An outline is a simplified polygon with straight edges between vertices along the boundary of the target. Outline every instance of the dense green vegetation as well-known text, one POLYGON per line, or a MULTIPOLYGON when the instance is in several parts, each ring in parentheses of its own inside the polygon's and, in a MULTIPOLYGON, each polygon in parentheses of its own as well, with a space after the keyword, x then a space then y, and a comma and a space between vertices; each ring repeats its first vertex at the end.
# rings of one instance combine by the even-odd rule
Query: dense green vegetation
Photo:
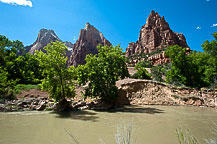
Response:
MULTIPOLYGON (((99 52, 97 55, 87 55, 85 59, 87 63, 85 65, 81 65, 76 68, 72 67, 67 67, 65 53, 66 46, 60 42, 54 42, 43 48, 48 52, 46 53, 41 52, 36 52, 36 55, 32 55, 24 52, 23 45, 21 41, 11 41, 4 36, 0 35, 0 98, 6 98, 13 99, 15 90, 21 91, 23 87, 34 87, 33 85, 41 84, 41 88, 49 92, 51 97, 57 101, 69 97, 75 97, 75 92, 74 83, 75 79, 81 84, 88 85, 85 90, 84 97, 96 97, 108 102, 114 102, 117 97, 117 88, 115 85, 116 81, 129 76, 126 64, 127 59, 125 58, 120 46, 104 46, 100 45, 98 46, 99 52)), ((204 52, 191 51, 190 53, 186 54, 186 49, 175 45, 167 48, 166 53, 170 60, 169 64, 154 66, 153 67, 150 61, 141 61, 134 67, 137 71, 132 77, 142 79, 151 79, 176 85, 197 88, 205 87, 216 88, 217 82, 217 33, 213 33, 214 40, 210 41, 205 41, 202 45, 204 52), (151 75, 149 74, 145 68, 151 68, 151 75)))
POLYGON ((41 82, 38 80, 43 78, 41 74, 42 70, 42 69, 43 68, 39 67, 39 63, 37 59, 32 55, 28 53, 21 55, 23 52, 24 51, 22 42, 18 41, 11 41, 7 38, 5 36, 1 36, 0 34, 0 68, 7 72, 7 80, 15 81, 18 83, 27 84, 31 84, 36 83, 34 84, 41 82))
POLYGON ((141 79, 151 79, 151 73, 150 75, 146 69, 146 67, 149 67, 150 65, 150 63, 145 61, 141 61, 137 63, 135 67, 135 70, 137 70, 136 73, 131 76, 132 78, 141 79))
POLYGON ((217 77, 217 60, 216 56, 217 52, 217 33, 214 33, 213 35, 215 39, 210 42, 209 41, 205 41, 202 45, 204 52, 199 52, 193 51, 189 54, 187 56, 185 48, 182 48, 176 45, 174 46, 169 47, 166 51, 166 53, 169 57, 171 62, 171 66, 169 70, 167 71, 166 76, 166 82, 173 84, 180 85, 184 85, 190 87, 198 88, 205 87, 210 87, 211 85, 215 85, 215 81, 217 77))
POLYGON ((177 45, 171 46, 163 50, 166 50, 166 54, 170 59, 170 63, 168 64, 152 66, 149 62, 145 60, 143 61, 138 62, 135 68, 138 71, 131 77, 136 78, 145 79, 149 79, 149 76, 147 76, 147 72, 144 68, 151 68, 151 77, 153 80, 170 83, 171 84, 179 86, 185 86, 195 88, 200 88, 205 87, 214 89, 217 85, 217 56, 216 58, 217 52, 217 33, 212 34, 214 38, 215 39, 210 42, 209 41, 205 41, 202 45, 203 49, 204 52, 191 51, 190 53, 186 53, 186 48, 183 48, 177 45))
POLYGON ((78 81, 80 84, 84 84, 88 83, 88 87, 85 89, 85 93, 84 96, 97 97, 101 98, 104 101, 108 102, 112 102, 116 100, 117 96, 117 89, 116 84, 115 86, 117 80, 122 79, 129 75, 128 70, 126 64, 126 60, 124 56, 122 54, 122 50, 119 45, 114 47, 112 46, 104 46, 100 45, 97 47, 99 51, 98 55, 94 55, 94 56, 91 54, 86 56, 86 59, 85 59, 87 63, 85 65, 81 65, 77 68, 78 74, 78 81))
POLYGON ((7 71, 5 71, 1 66, 0 73, 0 99, 5 98, 12 99, 16 98, 14 96, 14 91, 13 91, 15 84, 15 82, 10 80, 8 80, 8 75, 7 71))
POLYGON ((163 82, 165 81, 163 79, 162 76, 165 75, 165 71, 166 71, 165 67, 163 65, 159 65, 157 66, 153 66, 151 69, 151 75, 153 80, 163 82))
POLYGON ((42 78, 42 69, 39 65, 39 63, 37 59, 32 55, 27 53, 23 55, 23 46, 22 42, 18 41, 11 41, 7 38, 4 36, 0 35, 0 97, 3 98, 10 98, 8 99, 14 98, 14 86, 17 84, 35 84, 39 83, 42 78))
POLYGON ((74 67, 69 67, 68 69, 66 64, 67 60, 67 57, 63 56, 65 55, 65 51, 67 48, 63 43, 56 41, 51 43, 53 44, 49 44, 43 48, 45 49, 47 53, 45 53, 41 51, 37 51, 36 54, 35 54, 40 63, 40 66, 44 67, 43 72, 43 76, 45 77, 42 81, 42 90, 45 90, 49 92, 51 98, 53 98, 57 101, 67 98, 73 97, 75 96, 74 79, 74 74, 75 72, 74 67))

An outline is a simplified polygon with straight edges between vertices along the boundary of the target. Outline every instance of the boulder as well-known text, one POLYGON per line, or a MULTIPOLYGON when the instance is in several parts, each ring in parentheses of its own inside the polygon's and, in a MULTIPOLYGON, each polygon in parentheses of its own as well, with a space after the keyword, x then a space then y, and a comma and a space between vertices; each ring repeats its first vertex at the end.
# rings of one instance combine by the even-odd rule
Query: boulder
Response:
POLYGON ((4 112, 5 110, 5 105, 4 104, 0 104, 0 112, 4 112))
POLYGON ((33 99, 26 99, 21 103, 24 105, 28 105, 32 103, 33 99))
POLYGON ((54 111, 59 112, 65 111, 69 111, 73 109, 71 105, 71 102, 66 100, 67 99, 62 99, 62 100, 54 104, 53 109, 54 111))
POLYGON ((80 102, 76 102, 72 104, 73 108, 76 109, 80 109, 78 108, 83 107, 87 105, 85 101, 78 101, 80 102))
POLYGON ((37 111, 41 111, 45 110, 46 106, 46 103, 43 101, 42 100, 36 108, 37 111))
POLYGON ((17 102, 17 106, 21 108, 25 106, 24 105, 23 102, 19 102, 18 104, 17 102))
POLYGON ((30 110, 36 110, 37 108, 36 109, 37 105, 31 104, 30 106, 30 110))

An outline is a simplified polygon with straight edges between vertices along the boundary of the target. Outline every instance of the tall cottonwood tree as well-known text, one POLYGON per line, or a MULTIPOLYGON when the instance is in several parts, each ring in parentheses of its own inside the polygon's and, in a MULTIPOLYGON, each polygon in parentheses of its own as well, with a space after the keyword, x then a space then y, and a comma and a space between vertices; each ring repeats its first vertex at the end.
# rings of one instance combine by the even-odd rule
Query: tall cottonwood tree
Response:
POLYGON ((211 87, 214 83, 214 86, 217 78, 217 33, 215 33, 211 35, 213 35, 215 39, 210 42, 209 41, 205 41, 202 45, 204 52, 202 52, 192 51, 190 54, 186 54, 186 48, 179 47, 178 45, 173 46, 169 47, 166 51, 166 53, 169 57, 171 62, 171 67, 167 72, 166 74, 167 82, 170 83, 176 84, 183 85, 196 88, 207 87, 211 87))
POLYGON ((56 101, 65 100, 65 98, 75 97, 74 78, 74 67, 69 67, 68 69, 66 64, 67 60, 67 57, 65 57, 65 50, 68 48, 61 42, 57 41, 51 43, 44 47, 44 50, 46 50, 46 53, 45 53, 41 51, 37 51, 36 54, 35 54, 40 62, 40 65, 45 68, 44 69, 43 73, 46 77, 43 79, 42 84, 42 89, 48 91, 50 95, 50 97, 55 99, 56 101))
POLYGON ((217 81, 216 83, 217 79, 217 32, 213 33, 212 35, 214 38, 215 39, 209 42, 207 39, 201 46, 202 46, 204 51, 208 56, 209 59, 207 60, 207 64, 205 73, 206 77, 206 81, 210 83, 216 87, 217 87, 217 81))
POLYGON ((85 65, 81 65, 77 68, 78 76, 78 81, 80 84, 84 84, 88 83, 88 87, 86 88, 84 96, 87 97, 87 96, 94 97, 98 97, 105 102, 107 102, 112 103, 116 101, 117 95, 117 91, 116 82, 117 80, 125 78, 127 76, 129 76, 127 67, 125 61, 126 63, 126 59, 122 54, 122 50, 119 45, 114 47, 112 46, 104 46, 100 45, 97 47, 99 51, 98 55, 93 55, 91 54, 86 56, 86 63, 85 65))

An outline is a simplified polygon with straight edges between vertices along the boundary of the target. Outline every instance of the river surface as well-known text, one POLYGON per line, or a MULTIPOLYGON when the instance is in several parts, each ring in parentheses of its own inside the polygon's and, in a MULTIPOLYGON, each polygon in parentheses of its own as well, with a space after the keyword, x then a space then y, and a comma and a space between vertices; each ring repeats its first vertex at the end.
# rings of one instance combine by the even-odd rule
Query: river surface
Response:
POLYGON ((68 132, 75 137, 80 144, 115 144, 115 136, 117 133, 117 129, 121 130, 124 126, 128 127, 129 124, 132 128, 132 137, 133 144, 178 144, 176 133, 176 128, 181 128, 186 131, 188 128, 193 135, 198 138, 201 143, 205 143, 203 139, 217 136, 212 131, 214 124, 212 123, 217 123, 217 109, 211 108, 187 107, 148 106, 136 107, 131 106, 117 111, 102 112, 90 111, 64 113, 60 114, 49 112, 26 112, 4 113, 0 113, 0 144, 68 144, 73 143, 72 139, 68 132))

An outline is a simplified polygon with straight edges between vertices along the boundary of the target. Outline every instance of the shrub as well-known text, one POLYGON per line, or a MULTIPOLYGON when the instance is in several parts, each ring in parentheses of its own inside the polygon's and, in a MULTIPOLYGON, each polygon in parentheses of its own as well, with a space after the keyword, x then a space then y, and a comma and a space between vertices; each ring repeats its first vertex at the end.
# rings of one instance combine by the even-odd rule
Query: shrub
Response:
POLYGON ((132 78, 141 79, 151 79, 151 73, 150 75, 146 69, 145 70, 144 63, 142 62, 140 62, 136 64, 135 69, 136 70, 138 71, 131 76, 132 78))
POLYGON ((8 77, 7 76, 8 73, 5 71, 0 67, 0 99, 15 99, 14 86, 16 82, 16 81, 7 80, 8 77))
POLYGON ((152 78, 153 80, 163 82, 164 81, 162 77, 163 77, 165 69, 164 70, 163 66, 159 65, 157 66, 155 66, 151 68, 151 72, 152 78))

